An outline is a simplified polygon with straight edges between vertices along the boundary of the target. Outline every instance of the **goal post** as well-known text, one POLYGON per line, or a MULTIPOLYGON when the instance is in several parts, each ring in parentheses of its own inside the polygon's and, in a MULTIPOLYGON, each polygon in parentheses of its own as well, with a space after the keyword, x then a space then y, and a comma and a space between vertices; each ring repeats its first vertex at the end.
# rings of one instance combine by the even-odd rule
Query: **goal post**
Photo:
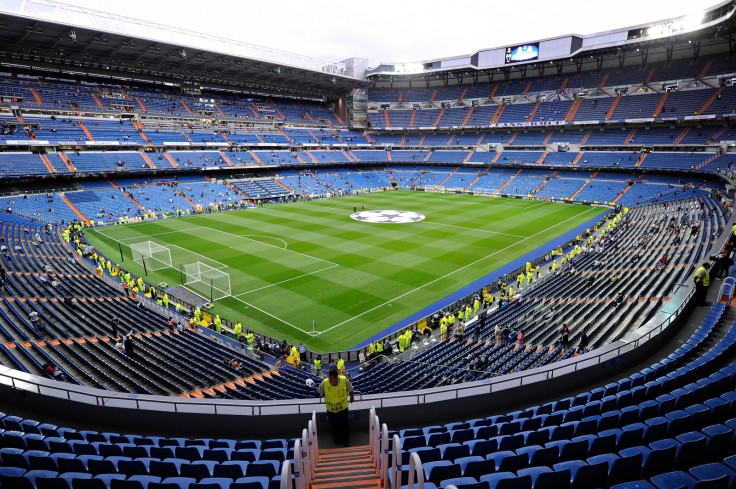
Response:
POLYGON ((227 272, 214 268, 204 263, 198 261, 196 262, 182 265, 181 271, 183 283, 203 295, 210 298, 211 302, 231 295, 230 276, 227 272))
POLYGON ((146 242, 135 243, 130 245, 132 256, 134 262, 151 270, 159 270, 172 267, 172 265, 170 249, 152 241, 144 241, 146 242))

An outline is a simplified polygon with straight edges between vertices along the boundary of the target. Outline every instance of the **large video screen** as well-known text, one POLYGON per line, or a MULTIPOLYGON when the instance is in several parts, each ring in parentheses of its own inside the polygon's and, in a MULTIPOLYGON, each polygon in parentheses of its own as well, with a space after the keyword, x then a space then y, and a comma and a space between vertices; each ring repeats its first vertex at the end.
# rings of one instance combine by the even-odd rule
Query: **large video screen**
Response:
POLYGON ((506 48, 505 57, 505 64, 534 60, 538 59, 539 55, 539 43, 534 43, 532 44, 528 44, 506 48))

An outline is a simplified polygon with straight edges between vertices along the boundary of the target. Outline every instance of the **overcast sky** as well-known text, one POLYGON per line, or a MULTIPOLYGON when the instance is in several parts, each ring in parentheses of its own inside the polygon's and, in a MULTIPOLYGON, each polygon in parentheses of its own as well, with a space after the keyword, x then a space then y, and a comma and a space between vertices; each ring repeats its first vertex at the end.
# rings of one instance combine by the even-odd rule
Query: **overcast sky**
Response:
POLYGON ((161 0, 127 0, 119 2, 92 0, 65 0, 64 3, 174 26, 310 56, 336 61, 351 57, 367 58, 372 68, 383 62, 414 62, 471 53, 484 48, 497 47, 567 34, 586 34, 625 27, 705 10, 721 2, 710 0, 645 0, 639 1, 505 0, 465 1, 458 4, 450 0, 376 0, 360 2, 349 2, 333 0, 212 0, 204 2, 161 0))

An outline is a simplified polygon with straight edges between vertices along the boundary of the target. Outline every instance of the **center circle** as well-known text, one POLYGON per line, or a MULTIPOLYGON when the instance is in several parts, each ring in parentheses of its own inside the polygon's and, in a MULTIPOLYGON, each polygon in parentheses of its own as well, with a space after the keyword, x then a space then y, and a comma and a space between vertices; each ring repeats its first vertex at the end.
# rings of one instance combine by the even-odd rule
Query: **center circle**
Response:
POLYGON ((366 211, 356 212, 350 215, 351 219, 364 222, 377 223, 408 223, 417 222, 426 219, 424 215, 413 211, 393 210, 373 210, 371 211, 366 211))

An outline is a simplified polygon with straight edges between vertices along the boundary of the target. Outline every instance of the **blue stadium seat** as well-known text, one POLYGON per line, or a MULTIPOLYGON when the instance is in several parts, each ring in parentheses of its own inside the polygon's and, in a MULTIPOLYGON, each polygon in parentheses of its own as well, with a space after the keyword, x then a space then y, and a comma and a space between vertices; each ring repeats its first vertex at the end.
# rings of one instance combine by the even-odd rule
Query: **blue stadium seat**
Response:
POLYGON ((0 468, 0 477, 5 476, 11 477, 12 478, 16 478, 22 476, 28 471, 24 468, 12 466, 4 466, 0 468))
POLYGON ((535 489, 555 488, 566 489, 570 487, 571 481, 571 472, 567 469, 557 471, 545 466, 541 467, 532 467, 520 470, 516 474, 521 477, 528 475, 530 476, 532 480, 532 488, 535 489))
POLYGON ((482 487, 487 488, 489 484, 478 482, 475 478, 469 477, 455 477, 457 478, 447 479, 440 482, 438 487, 446 487, 451 484, 460 489, 466 489, 472 487, 482 487))
POLYGON ((701 432, 707 436, 706 451, 704 455, 704 460, 711 461, 715 461, 723 458, 723 454, 730 452, 733 444, 734 436, 734 430, 729 426, 722 424, 703 427, 701 432))
POLYGON ((723 484, 723 486, 728 488, 733 487, 736 480, 736 472, 726 464, 722 463, 710 463, 693 467, 688 472, 699 481, 704 487, 707 482, 709 488, 712 484, 714 488, 718 484, 723 484))
POLYGON ((652 484, 645 480, 639 480, 633 481, 625 482, 611 486, 611 489, 657 489, 652 484))
POLYGON ((203 479, 199 483, 190 484, 189 489, 228 489, 233 481, 229 479, 223 478, 212 477, 203 479))
POLYGON ((674 471, 654 476, 649 481, 658 489, 687 488, 689 489, 694 487, 697 481, 697 480, 687 473, 680 471, 674 471))
POLYGON ((699 432, 688 432, 676 436, 676 440, 680 443, 677 449, 676 464, 676 468, 681 468, 688 467, 699 464, 703 459, 707 445, 707 439, 705 435, 699 432))
POLYGON ((441 461, 430 462, 423 465, 425 476, 425 480, 429 481, 437 485, 443 480, 457 478, 462 476, 461 467, 449 460, 439 460, 441 461))
POLYGON ((246 477, 256 477, 263 476, 269 478, 269 479, 275 476, 279 471, 279 466, 278 462, 274 461, 267 460, 265 461, 256 461, 251 463, 247 466, 246 473, 246 477))
POLYGON ((269 477, 261 476, 251 476, 238 479, 232 484, 230 485, 230 489, 267 489, 269 482, 269 477))
POLYGON ((244 477, 247 467, 248 462, 234 461, 227 461, 222 463, 218 463, 214 468, 213 472, 213 476, 216 477, 236 479, 244 477))
POLYGON ((36 486, 33 480, 28 477, 24 474, 18 475, 0 473, 0 487, 9 487, 15 489, 36 489, 36 486))
POLYGON ((608 477, 608 465, 606 461, 592 462, 588 458, 588 462, 580 460, 576 461, 561 462, 553 465, 555 471, 569 470, 571 474, 571 481, 573 489, 590 489, 600 487, 603 481, 607 481, 608 477))
POLYGON ((110 489, 147 489, 151 483, 157 483, 161 481, 160 477, 145 475, 134 475, 129 477, 126 479, 121 480, 113 479, 110 483, 110 489))

